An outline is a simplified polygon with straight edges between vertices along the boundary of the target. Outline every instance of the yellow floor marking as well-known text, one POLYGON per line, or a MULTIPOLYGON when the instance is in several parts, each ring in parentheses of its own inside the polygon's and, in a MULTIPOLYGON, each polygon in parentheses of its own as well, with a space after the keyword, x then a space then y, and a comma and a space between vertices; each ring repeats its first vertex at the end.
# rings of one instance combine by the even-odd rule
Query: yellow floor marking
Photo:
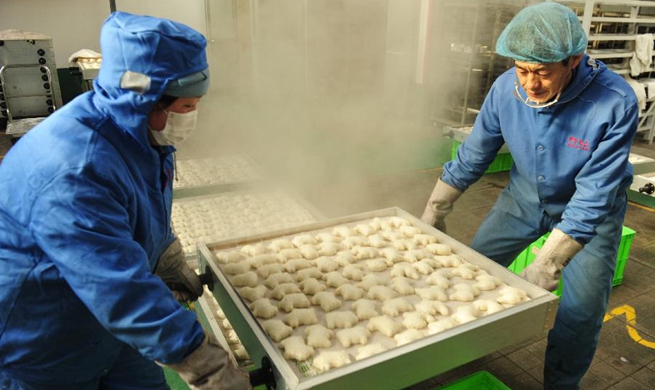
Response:
POLYGON ((629 201, 629 204, 638 208, 642 209, 646 211, 655 212, 655 209, 651 208, 652 207, 645 206, 635 202, 631 201, 629 201))
POLYGON ((627 323, 626 328, 630 337, 639 344, 652 349, 655 349, 655 342, 645 340, 640 336, 638 332, 633 326, 636 325, 636 313, 634 308, 628 305, 624 305, 614 309, 609 313, 604 316, 604 322, 606 322, 613 318, 618 316, 625 315, 627 323))

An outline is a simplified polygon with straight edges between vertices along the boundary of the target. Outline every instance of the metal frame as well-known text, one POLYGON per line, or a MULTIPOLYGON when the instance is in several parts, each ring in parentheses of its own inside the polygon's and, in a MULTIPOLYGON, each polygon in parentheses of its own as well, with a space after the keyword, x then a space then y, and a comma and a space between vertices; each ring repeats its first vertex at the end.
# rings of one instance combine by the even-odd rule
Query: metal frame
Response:
MULTIPOLYGON (((587 51, 590 57, 600 59, 622 59, 618 67, 607 66, 616 73, 627 76, 630 72, 627 62, 634 52, 634 43, 629 43, 636 40, 638 25, 650 25, 655 24, 655 17, 639 17, 640 9, 645 8, 655 7, 655 1, 619 0, 554 0, 570 6, 580 5, 574 8, 579 10, 583 5, 583 13, 579 18, 588 37, 592 48, 587 51), (624 17, 606 16, 594 16, 594 12, 598 5, 615 6, 629 8, 629 16, 624 17), (627 33, 592 33, 592 22, 598 25, 616 23, 628 25, 627 33), (626 49, 596 49, 597 42, 608 41, 626 42, 626 49)), ((647 102, 650 106, 646 111, 640 114, 638 133, 642 133, 642 138, 651 144, 655 136, 655 102, 650 96, 647 102)), ((644 73, 655 72, 655 68, 652 67, 644 73)))
POLYGON ((242 239, 234 239, 198 246, 202 271, 214 274, 213 293, 257 366, 269 358, 272 363, 278 389, 293 390, 317 389, 324 390, 342 390, 346 388, 392 390, 408 386, 534 336, 540 335, 552 327, 558 303, 557 297, 527 282, 518 276, 441 232, 426 224, 399 208, 391 208, 331 220, 242 239), (498 277, 509 285, 524 289, 530 295, 531 300, 490 315, 359 361, 313 376, 303 377, 299 367, 293 366, 283 357, 281 351, 266 334, 243 300, 229 281, 216 261, 210 249, 225 249, 282 236, 329 228, 338 225, 355 223, 372 218, 398 216, 408 219, 425 232, 438 236, 441 242, 448 244, 472 263, 480 265, 490 274, 498 277))

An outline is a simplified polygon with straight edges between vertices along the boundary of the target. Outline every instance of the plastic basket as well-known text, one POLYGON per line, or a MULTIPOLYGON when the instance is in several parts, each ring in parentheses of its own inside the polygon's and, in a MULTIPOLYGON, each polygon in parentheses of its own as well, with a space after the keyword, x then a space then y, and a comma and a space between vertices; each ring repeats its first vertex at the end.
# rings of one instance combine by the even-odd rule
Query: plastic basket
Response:
MULTIPOLYGON (((622 231, 622 237, 618 252, 615 273, 613 279, 613 286, 621 285, 625 269, 629 256, 630 249, 636 232, 628 227, 623 226, 622 231)), ((518 255, 512 264, 507 268, 516 274, 520 274, 523 269, 533 262, 539 249, 541 249, 550 233, 546 233, 518 255)), ((553 293, 558 296, 561 296, 562 288, 561 280, 558 289, 553 293)))
POLYGON ((435 388, 434 390, 512 390, 489 373, 485 371, 480 371, 442 387, 435 388))
MULTIPOLYGON (((486 173, 491 173, 509 171, 511 170, 513 163, 513 158, 510 153, 499 153, 491 164, 485 172, 486 173)), ((457 150, 460 146, 461 142, 457 141, 453 141, 451 152, 451 159, 456 159, 457 150)))
POLYGON ((166 382, 171 390, 191 390, 186 383, 176 372, 169 368, 165 367, 163 369, 166 381, 166 382))

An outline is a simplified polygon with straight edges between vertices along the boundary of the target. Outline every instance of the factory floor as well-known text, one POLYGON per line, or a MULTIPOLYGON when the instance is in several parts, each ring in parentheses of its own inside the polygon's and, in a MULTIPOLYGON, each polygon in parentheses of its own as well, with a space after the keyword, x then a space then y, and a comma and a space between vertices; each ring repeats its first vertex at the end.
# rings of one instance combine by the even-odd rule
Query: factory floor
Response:
MULTIPOLYGON (((655 210, 630 202, 624 225, 636 231, 622 282, 612 293, 596 356, 589 371, 582 381, 581 390, 617 389, 622 390, 655 389, 655 210)), ((307 199, 328 217, 332 217, 397 206, 419 217, 428 196, 440 174, 439 168, 378 176, 374 178, 337 181, 306 191, 307 199)), ((533 390, 541 389, 543 363, 546 340, 544 335, 493 353, 469 364, 412 386, 411 390, 434 389, 483 370, 491 374, 512 390, 533 390)), ((465 244, 470 244, 477 228, 508 181, 508 173, 487 174, 460 198, 447 221, 450 235, 465 244)), ((632 152, 655 159, 655 146, 636 141, 632 152)), ((12 144, 4 134, 0 132, 0 161, 12 144)))
MULTIPOLYGON (((614 288, 610 300, 597 351, 591 367, 581 382, 581 390, 655 390, 655 210, 630 202, 624 225, 636 231, 622 283, 614 288)), ((366 181, 334 186, 329 190, 323 189, 310 198, 311 203, 330 217, 350 214, 389 207, 397 206, 417 216, 421 215, 427 199, 440 173, 439 169, 389 175, 366 181), (343 199, 352 192, 357 193, 355 201, 344 206, 345 200, 336 205, 330 199, 343 199)), ((491 374, 512 390, 542 390, 542 375, 546 339, 544 335, 501 350, 456 369, 412 386, 408 390, 421 390, 434 389, 483 370, 491 374)), ((478 227, 495 202, 500 192, 508 182, 508 172, 486 174, 457 201, 452 214, 446 219, 449 235, 469 246, 478 227)), ((655 146, 636 140, 631 152, 655 159, 655 146)), ((488 389, 484 387, 470 387, 470 390, 488 389)))

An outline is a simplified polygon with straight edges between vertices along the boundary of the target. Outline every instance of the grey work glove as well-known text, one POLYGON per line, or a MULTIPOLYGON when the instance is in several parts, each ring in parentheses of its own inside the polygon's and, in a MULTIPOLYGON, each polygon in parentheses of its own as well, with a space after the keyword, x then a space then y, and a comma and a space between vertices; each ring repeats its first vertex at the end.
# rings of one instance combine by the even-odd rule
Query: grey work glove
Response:
POLYGON ((424 212, 421 218, 422 221, 445 233, 446 233, 445 217, 453 210, 454 203, 462 194, 464 192, 447 184, 439 179, 429 199, 424 212))
POLYGON ((187 264, 184 255, 181 244, 177 238, 162 254, 156 267, 155 272, 171 290, 176 299, 181 302, 194 301, 203 294, 203 287, 199 277, 187 264))
POLYGON ((248 373, 234 366, 228 354, 220 345, 212 335, 205 333, 205 337, 201 345, 179 363, 171 364, 160 364, 177 372, 183 380, 185 380, 192 390, 248 390, 252 389, 250 382, 248 373))
POLYGON ((553 291, 558 287, 558 283, 564 268, 571 260, 584 247, 582 245, 559 229, 554 229, 538 253, 534 261, 522 271, 521 275, 524 279, 549 291, 553 291))

